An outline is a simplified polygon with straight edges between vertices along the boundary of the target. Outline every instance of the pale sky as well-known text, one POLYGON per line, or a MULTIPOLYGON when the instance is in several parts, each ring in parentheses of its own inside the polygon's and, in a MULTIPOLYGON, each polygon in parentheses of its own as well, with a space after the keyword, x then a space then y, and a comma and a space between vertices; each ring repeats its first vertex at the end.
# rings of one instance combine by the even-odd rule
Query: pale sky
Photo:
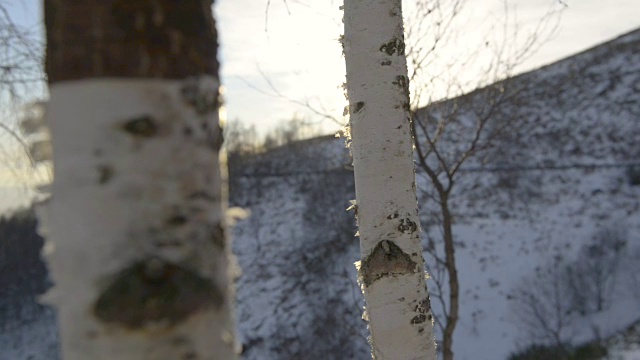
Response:
MULTIPOLYGON (((338 126, 294 102, 307 103, 319 111, 340 119, 346 102, 340 87, 344 80, 344 60, 338 39, 342 32, 341 0, 272 0, 267 14, 267 0, 217 0, 214 9, 217 19, 221 45, 222 80, 226 90, 226 111, 230 120, 238 119, 256 124, 259 129, 265 130, 282 120, 290 119, 297 115, 319 124, 328 132, 338 130, 338 126)), ((441 73, 446 64, 468 58, 471 52, 481 49, 478 56, 470 59, 470 65, 439 77, 440 84, 429 90, 429 95, 441 96, 443 84, 459 81, 464 82, 475 81, 479 65, 488 53, 482 45, 487 42, 496 43, 505 32, 502 23, 508 19, 510 32, 516 24, 523 35, 532 30, 548 9, 564 9, 554 38, 544 43, 536 53, 518 68, 516 72, 526 71, 561 59, 640 27, 640 0, 508 0, 510 16, 504 17, 503 0, 467 0, 463 10, 451 27, 455 35, 437 51, 438 59, 425 70, 431 74, 441 73)), ((42 13, 39 0, 3 0, 10 8, 11 14, 16 22, 38 28, 41 24, 42 13)), ((10 175, 10 166, 0 162, 0 188, 17 187, 15 176, 10 175)), ((411 18, 414 13, 416 0, 404 0, 405 17, 411 18)), ((0 145, 5 148, 9 145, 6 135, 0 134, 0 145)), ((0 208, 7 197, 0 194, 0 208)))
MULTIPOLYGON (((309 102, 315 107, 340 118, 346 102, 339 87, 344 80, 344 60, 338 38, 342 32, 340 0, 273 0, 266 18, 266 0, 219 0, 215 6, 222 46, 223 80, 226 87, 228 117, 254 123, 261 127, 268 127, 279 120, 290 119, 295 113, 305 115, 311 120, 320 120, 311 111, 290 101, 309 102), (265 75, 278 91, 290 100, 277 97, 267 81, 265 75), (248 83, 268 94, 262 93, 250 87, 248 83)), ((554 0, 509 0, 511 23, 517 23, 524 33, 531 31, 543 14, 551 7, 558 9, 564 8, 555 36, 541 46, 539 50, 515 72, 526 71, 561 59, 640 27, 640 1, 636 0, 554 0)), ((480 47, 484 40, 483 34, 503 16, 503 0, 467 0, 458 22, 453 28, 457 31, 457 39, 440 50, 446 57, 454 58, 480 47)), ((409 16, 415 0, 404 0, 405 16, 409 16)), ((494 31, 499 38, 501 29, 494 31)), ((331 129, 330 122, 325 120, 327 127, 331 129)))
MULTIPOLYGON (((272 126, 275 122, 292 118, 295 114, 306 115, 309 120, 321 120, 304 106, 294 104, 291 100, 310 104, 315 108, 339 118, 346 103, 340 86, 344 80, 344 60, 341 47, 337 40, 342 33, 342 21, 341 0, 272 0, 267 14, 268 0, 217 0, 214 5, 221 45, 222 79, 226 89, 227 111, 229 119, 239 119, 257 124, 261 128, 272 126), (276 91, 288 99, 278 98, 276 91)), ((566 57, 636 28, 640 27, 640 0, 508 0, 511 25, 518 24, 523 34, 531 30, 548 8, 564 9, 555 37, 543 45, 517 72, 528 70, 566 57)), ((486 41, 486 33, 495 38, 501 36, 502 29, 489 30, 488 27, 504 20, 503 0, 466 0, 463 10, 452 27, 457 37, 439 49, 442 61, 429 69, 435 72, 449 59, 456 59, 477 49, 486 41)), ((40 0, 4 0, 11 5, 12 14, 21 24, 39 25, 41 17, 40 0)), ((416 3, 423 0, 403 0, 406 17, 411 17, 416 3)), ((471 69, 463 73, 455 73, 457 77, 475 77, 475 72, 471 69)), ((452 0, 441 0, 446 3, 452 0)))

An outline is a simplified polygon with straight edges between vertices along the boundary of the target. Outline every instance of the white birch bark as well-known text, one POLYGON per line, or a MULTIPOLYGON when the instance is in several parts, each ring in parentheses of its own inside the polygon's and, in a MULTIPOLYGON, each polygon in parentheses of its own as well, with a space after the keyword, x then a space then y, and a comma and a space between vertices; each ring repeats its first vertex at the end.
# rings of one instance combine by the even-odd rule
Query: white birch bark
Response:
POLYGON ((63 356, 64 360, 219 359, 236 359, 231 308, 229 249, 225 239, 223 180, 218 159, 222 136, 218 121, 218 81, 211 76, 182 81, 153 79, 99 79, 59 82, 52 85, 46 117, 51 130, 54 154, 54 179, 51 199, 48 205, 48 240, 54 250, 46 257, 56 286, 46 297, 58 310, 63 356))
POLYGON ((361 286, 365 297, 373 359, 391 360, 416 359, 435 360, 436 356, 433 334, 433 319, 425 281, 416 195, 415 173, 410 125, 408 78, 404 48, 401 0, 345 0, 344 9, 345 34, 343 42, 347 74, 347 90, 349 102, 351 145, 356 187, 357 214, 361 247, 361 262, 357 264, 361 286))

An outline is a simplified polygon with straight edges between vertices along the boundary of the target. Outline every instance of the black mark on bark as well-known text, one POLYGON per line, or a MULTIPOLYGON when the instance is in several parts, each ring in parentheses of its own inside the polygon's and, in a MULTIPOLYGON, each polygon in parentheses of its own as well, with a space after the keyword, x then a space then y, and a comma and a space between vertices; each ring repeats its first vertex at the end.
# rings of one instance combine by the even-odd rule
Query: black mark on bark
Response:
POLYGON ((144 115, 139 117, 134 118, 127 121, 122 125, 122 129, 126 132, 134 136, 139 137, 149 138, 155 136, 158 132, 158 127, 156 123, 150 115, 144 115))
POLYGON ((389 66, 393 63, 392 62, 391 60, 384 60, 382 61, 381 62, 381 66, 389 66))
POLYGON ((219 152, 222 147, 224 140, 224 135, 223 130, 220 126, 219 123, 215 130, 211 131, 208 132, 208 142, 214 151, 219 152))
POLYGON ((430 305, 430 301, 428 297, 420 301, 415 307, 414 311, 419 313, 421 314, 425 314, 429 312, 431 308, 430 305))
POLYGON ((398 226, 398 230, 403 233, 410 233, 408 234, 414 233, 417 229, 417 224, 409 219, 405 218, 400 220, 400 225, 398 226))
POLYGON ((216 247, 220 249, 224 249, 226 245, 225 229, 224 228, 219 222, 218 224, 214 225, 211 232, 211 239, 213 243, 216 247))
POLYGON ((418 315, 412 318, 411 323, 412 324, 420 324, 426 321, 427 320, 427 316, 423 314, 419 315, 418 315))
POLYGON ((359 112, 364 108, 365 104, 364 102, 360 101, 355 104, 350 106, 351 112, 351 114, 354 114, 359 112))
MULTIPOLYGON (((398 75, 393 83, 399 87, 400 87, 404 94, 409 94, 409 87, 408 89, 409 84, 408 80, 405 76, 401 75, 398 75)), ((406 108, 404 102, 402 106, 406 108)))
POLYGON ((182 214, 175 214, 167 219, 166 221, 167 225, 174 227, 181 226, 187 223, 188 220, 186 216, 182 214))
POLYGON ((185 81, 185 83, 181 89, 181 94, 184 101, 192 107, 193 107, 197 114, 201 115, 205 115, 218 110, 222 102, 221 97, 217 88, 207 88, 201 85, 197 78, 190 78, 185 81))
POLYGON ((192 200, 202 200, 208 202, 213 202, 217 200, 217 197, 213 194, 211 194, 203 190, 199 190, 201 191, 196 191, 192 193, 190 193, 187 197, 187 199, 192 200))
POLYGON ((114 171, 112 167, 107 165, 99 165, 97 171, 98 169, 98 180, 100 185, 105 184, 113 177, 114 173, 114 171))
POLYGON ((403 55, 405 50, 405 45, 402 39, 394 38, 392 40, 382 45, 379 49, 380 51, 385 53, 390 56, 393 55, 403 55))

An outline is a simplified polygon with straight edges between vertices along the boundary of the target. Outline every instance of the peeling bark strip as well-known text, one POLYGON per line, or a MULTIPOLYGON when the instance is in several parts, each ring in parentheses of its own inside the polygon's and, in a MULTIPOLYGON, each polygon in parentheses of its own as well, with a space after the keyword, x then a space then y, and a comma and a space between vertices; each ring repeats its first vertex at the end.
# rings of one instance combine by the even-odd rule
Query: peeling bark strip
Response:
POLYGON ((361 287, 365 296, 373 358, 379 360, 436 360, 433 324, 425 281, 418 219, 412 144, 409 122, 409 91, 403 35, 401 0, 381 0, 375 1, 345 0, 344 11, 345 34, 343 43, 346 61, 351 140, 358 209, 358 224, 361 243, 361 262, 357 265, 361 287))

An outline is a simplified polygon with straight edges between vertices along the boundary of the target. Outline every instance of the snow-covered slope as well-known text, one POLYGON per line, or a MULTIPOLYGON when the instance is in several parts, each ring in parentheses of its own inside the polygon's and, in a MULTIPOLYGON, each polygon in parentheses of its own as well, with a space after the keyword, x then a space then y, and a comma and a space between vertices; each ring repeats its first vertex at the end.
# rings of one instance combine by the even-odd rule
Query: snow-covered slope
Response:
POLYGON ((340 140, 327 137, 290 145, 245 161, 241 166, 233 165, 231 173, 230 193, 232 205, 251 210, 250 218, 238 223, 234 230, 234 250, 239 259, 243 274, 238 281, 237 296, 238 329, 243 346, 245 359, 365 359, 369 357, 365 323, 361 319, 362 300, 356 282, 354 265, 359 254, 353 215, 345 211, 353 197, 353 175, 344 166, 349 163, 340 140))
MULTIPOLYGON (((452 162, 473 134, 476 112, 486 101, 500 96, 487 94, 498 88, 511 98, 495 112, 496 122, 507 121, 514 125, 492 145, 467 161, 461 168, 451 202, 456 224, 454 228, 461 287, 461 319, 455 334, 454 347, 457 359, 503 359, 510 352, 533 343, 549 343, 539 325, 535 332, 522 323, 523 299, 514 291, 528 284, 543 288, 540 281, 549 267, 557 267, 556 275, 561 276, 565 266, 588 263, 584 247, 598 241, 598 233, 617 230, 627 243, 621 254, 616 277, 607 291, 610 302, 603 311, 584 316, 577 314, 567 291, 560 298, 562 305, 573 313, 563 319, 561 337, 563 341, 577 343, 601 336, 606 336, 640 318, 640 298, 637 293, 640 249, 640 186, 637 181, 640 159, 640 31, 635 31, 573 57, 479 91, 434 106, 422 112, 437 117, 455 107, 459 121, 442 136, 438 144, 446 162, 452 162)), ((421 207, 428 234, 437 244, 441 236, 437 223, 438 206, 431 198, 430 181, 419 174, 419 186, 425 193, 421 207)), ((551 296, 538 288, 538 295, 551 296)), ((439 302, 432 300, 437 312, 439 302)))
MULTIPOLYGON (((623 228, 627 243, 611 299, 605 310, 588 316, 575 315, 562 329, 563 340, 578 343, 600 336, 608 336, 640 317, 640 299, 629 284, 640 280, 632 274, 639 271, 632 256, 640 247, 640 186, 634 185, 628 171, 640 160, 640 30, 576 56, 512 79, 506 90, 517 89, 514 96, 501 110, 501 115, 518 119, 520 125, 494 146, 465 163, 452 201, 455 218, 454 234, 459 247, 457 252, 461 289, 461 318, 453 341, 457 360, 505 359, 509 353, 533 343, 545 343, 549 339, 533 337, 518 321, 519 307, 513 289, 538 271, 577 262, 580 250, 601 230, 623 228)), ((305 145, 307 153, 301 154, 299 148, 286 147, 257 159, 256 163, 279 163, 261 176, 250 176, 253 167, 244 168, 246 176, 236 186, 255 193, 243 197, 231 196, 237 204, 253 210, 253 217, 237 225, 235 243, 245 274, 239 285, 240 332, 248 345, 248 359, 310 358, 297 352, 285 356, 287 346, 306 347, 304 339, 308 333, 298 320, 309 316, 307 308, 292 307, 282 313, 282 301, 312 303, 322 314, 330 302, 322 291, 307 291, 314 275, 304 273, 305 265, 299 259, 315 255, 325 269, 338 269, 330 277, 342 271, 347 281, 328 281, 328 294, 355 292, 355 272, 350 264, 358 254, 348 232, 343 233, 343 246, 352 248, 344 254, 336 254, 329 233, 332 222, 328 217, 343 216, 344 200, 352 198, 350 177, 347 173, 332 174, 323 153, 335 158, 339 148, 347 155, 340 141, 326 139, 305 145), (314 221, 304 222, 299 219, 313 209, 323 215, 314 221), (258 261, 265 261, 280 272, 253 265, 258 261), (277 340, 282 333, 290 340, 284 344, 277 340), (325 259, 326 253, 341 257, 325 259), (316 200, 333 198, 325 203, 316 200)), ((428 217, 436 203, 427 198, 421 206, 428 235, 437 239, 440 235, 428 217)), ((362 326, 356 312, 343 313, 343 326, 327 321, 334 331, 362 326)), ((358 355, 330 355, 324 358, 369 358, 358 337, 358 355)), ((459 132, 452 132, 444 145, 454 150, 464 136, 459 132)), ((470 105, 482 101, 488 90, 481 90, 466 96, 470 105)), ((420 186, 428 193, 429 184, 419 172, 420 186)), ((309 340, 316 346, 326 340, 321 336, 309 340)))
POLYGON ((31 211, 14 212, 10 217, 0 217, 0 360, 57 360, 59 349, 55 314, 52 308, 37 303, 37 296, 43 293, 50 285, 45 267, 39 257, 43 241, 36 233, 36 222, 31 211))

